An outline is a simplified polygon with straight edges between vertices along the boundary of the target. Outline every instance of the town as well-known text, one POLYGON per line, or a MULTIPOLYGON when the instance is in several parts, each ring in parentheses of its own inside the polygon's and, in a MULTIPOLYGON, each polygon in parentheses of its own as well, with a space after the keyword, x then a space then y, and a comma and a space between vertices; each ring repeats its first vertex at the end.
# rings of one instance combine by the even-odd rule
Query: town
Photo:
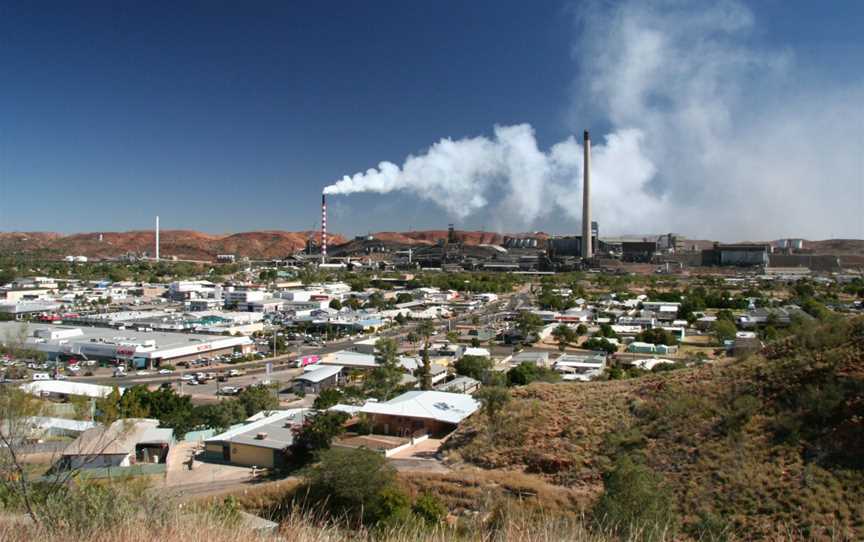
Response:
POLYGON ((815 542, 864 540, 864 87, 864 3, 732 0, 604 0, 384 2, 75 2, 3 1, 0 157, 0 542, 283 542, 815 542))
POLYGON ((218 262, 183 271, 189 276, 163 282, 137 281, 158 266, 170 277, 175 262, 59 261, 6 267, 0 307, 4 386, 18 388, 38 401, 40 414, 21 429, 22 458, 33 457, 48 472, 86 471, 88 477, 155 476, 174 494, 213 494, 284 476, 322 448, 372 450, 404 472, 448 470, 447 442, 469 417, 488 416, 508 390, 539 382, 561 385, 571 382, 611 381, 745 359, 761 351, 766 343, 813 328, 832 314, 850 316, 863 311, 864 285, 860 266, 843 267, 842 258, 795 252, 783 243, 768 246, 717 245, 702 251, 700 265, 669 264, 668 258, 682 251, 645 255, 638 259, 605 257, 579 258, 579 272, 471 271, 437 268, 398 269, 385 259, 352 267, 298 254, 272 263, 218 262), (792 261, 814 263, 814 268, 787 265, 792 261))

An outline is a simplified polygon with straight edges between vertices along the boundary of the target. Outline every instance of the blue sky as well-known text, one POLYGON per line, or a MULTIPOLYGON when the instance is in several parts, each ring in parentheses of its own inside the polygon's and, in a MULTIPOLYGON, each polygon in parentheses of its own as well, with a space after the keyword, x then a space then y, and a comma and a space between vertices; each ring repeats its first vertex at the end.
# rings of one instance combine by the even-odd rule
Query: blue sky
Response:
MULTIPOLYGON (((543 151, 589 124, 597 134, 623 127, 602 100, 581 100, 581 89, 588 78, 579 60, 589 31, 580 26, 585 7, 577 2, 498 2, 215 2, 1 2, 0 16, 0 230, 105 231, 147 228, 158 213, 164 227, 226 232, 266 229, 305 230, 319 220, 318 196, 325 185, 388 160, 400 165, 408 154, 421 153, 442 137, 492 136, 493 126, 529 123, 543 151)), ((749 5, 755 22, 744 38, 750 48, 794 56, 796 76, 841 92, 851 86, 856 93, 864 66, 864 2, 830 3, 767 1, 749 5)), ((559 232, 577 229, 576 217, 559 208, 517 225, 502 221, 499 208, 489 207, 455 219, 439 206, 410 191, 331 197, 331 230, 348 233, 445 227, 453 219, 463 228, 530 228, 559 232)), ((666 231, 656 218, 626 227, 666 231)), ((656 186, 665 186, 662 176, 669 162, 658 162, 656 186)), ((602 219, 614 230, 611 210, 602 219)))

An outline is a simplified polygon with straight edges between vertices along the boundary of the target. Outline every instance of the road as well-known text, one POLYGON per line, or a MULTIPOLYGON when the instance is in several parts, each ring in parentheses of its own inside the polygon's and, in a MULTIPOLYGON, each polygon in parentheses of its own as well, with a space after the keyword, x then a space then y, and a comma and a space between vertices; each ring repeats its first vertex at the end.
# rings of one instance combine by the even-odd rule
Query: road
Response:
MULTIPOLYGON (((300 369, 288 367, 288 363, 300 355, 317 355, 322 356, 351 347, 358 339, 352 339, 327 343, 321 347, 299 346, 289 353, 270 358, 244 363, 215 365, 208 367, 187 369, 166 375, 153 374, 139 376, 132 373, 126 377, 116 378, 107 373, 86 377, 74 377, 74 381, 129 387, 133 385, 157 385, 167 382, 175 383, 180 391, 180 378, 184 373, 209 372, 223 372, 232 369, 243 369, 247 374, 241 377, 234 377, 223 383, 212 381, 204 384, 193 386, 184 383, 182 387, 183 393, 199 396, 215 396, 218 388, 229 386, 241 387, 261 383, 264 379, 265 367, 268 362, 273 362, 273 370, 271 380, 286 384, 303 371, 300 369)), ((477 312, 464 314, 450 319, 435 320, 436 329, 443 333, 447 331, 457 324, 477 318, 482 324, 487 325, 500 320, 502 313, 518 310, 530 303, 530 294, 526 286, 514 294, 502 296, 498 301, 491 303, 477 312)), ((408 333, 417 327, 417 323, 413 322, 402 326, 385 330, 378 334, 379 337, 393 338, 402 341, 408 333)), ((497 346, 492 348, 493 354, 499 356, 509 355, 513 350, 508 346, 497 346)))

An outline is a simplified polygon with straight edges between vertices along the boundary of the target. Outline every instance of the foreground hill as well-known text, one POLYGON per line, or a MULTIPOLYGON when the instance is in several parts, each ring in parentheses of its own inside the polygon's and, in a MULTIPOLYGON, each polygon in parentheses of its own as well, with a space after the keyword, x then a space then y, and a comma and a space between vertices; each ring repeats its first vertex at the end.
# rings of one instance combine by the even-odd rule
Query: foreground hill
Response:
POLYGON ((837 323, 772 346, 763 355, 736 363, 717 364, 629 380, 578 384, 536 384, 516 389, 505 417, 492 432, 487 418, 475 415, 448 443, 448 459, 492 469, 509 469, 531 474, 554 484, 580 490, 587 509, 604 493, 604 476, 623 468, 622 461, 643 466, 648 474, 660 480, 657 492, 666 495, 682 534, 697 538, 722 532, 749 539, 771 538, 789 529, 802 538, 864 539, 864 320, 837 323))

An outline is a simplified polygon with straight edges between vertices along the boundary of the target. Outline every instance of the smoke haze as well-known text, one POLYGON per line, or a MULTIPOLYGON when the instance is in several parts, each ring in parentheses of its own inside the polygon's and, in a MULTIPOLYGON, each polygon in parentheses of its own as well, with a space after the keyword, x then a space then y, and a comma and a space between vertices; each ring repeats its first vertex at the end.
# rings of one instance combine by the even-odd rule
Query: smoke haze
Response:
MULTIPOLYGON (((678 231, 692 236, 719 239, 766 239, 786 236, 831 237, 864 237, 861 213, 864 185, 862 129, 864 124, 864 83, 842 84, 824 80, 807 82, 790 51, 768 50, 753 43, 757 21, 746 5, 733 0, 718 2, 662 0, 640 0, 615 4, 597 3, 578 10, 574 56, 579 62, 568 127, 577 133, 592 120, 612 126, 609 134, 595 139, 592 148, 592 209, 604 232, 627 233, 678 231)), ((387 162, 327 186, 325 194, 402 191, 430 201, 460 220, 480 211, 502 218, 501 229, 521 229, 558 216, 578 222, 581 212, 582 143, 571 138, 540 150, 531 125, 495 126, 493 138, 442 139, 422 154, 408 157, 401 166, 387 162)))

